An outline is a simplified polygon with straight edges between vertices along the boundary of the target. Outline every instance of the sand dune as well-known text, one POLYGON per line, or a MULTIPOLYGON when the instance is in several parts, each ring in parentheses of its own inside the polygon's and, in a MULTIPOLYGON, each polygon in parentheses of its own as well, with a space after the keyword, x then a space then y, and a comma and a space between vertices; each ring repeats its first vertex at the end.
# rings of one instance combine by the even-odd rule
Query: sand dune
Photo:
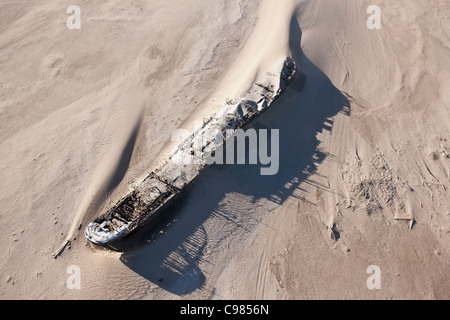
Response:
POLYGON ((206 0, 134 1, 131 6, 112 0, 96 4, 80 1, 82 29, 67 30, 66 1, 0 2, 0 38, 1 198, 1 299, 347 299, 448 299, 450 263, 450 114, 449 78, 450 63, 450 9, 447 1, 357 1, 309 0, 218 1, 206 0), (193 122, 216 113, 229 98, 238 98, 283 58, 290 55, 299 69, 287 91, 250 128, 280 129, 280 170, 275 176, 261 176, 258 165, 214 165, 204 170, 186 197, 157 231, 145 228, 118 246, 117 252, 91 246, 82 235, 83 227, 140 182, 174 147, 170 137, 176 128, 194 129, 193 122), (367 267, 377 265, 381 271, 381 290, 367 289, 367 267), (367 28, 368 7, 375 4, 381 8, 381 30, 367 28), (80 289, 67 288, 68 266, 80 267, 80 289), (68 239, 71 243, 56 260, 51 255, 68 239))

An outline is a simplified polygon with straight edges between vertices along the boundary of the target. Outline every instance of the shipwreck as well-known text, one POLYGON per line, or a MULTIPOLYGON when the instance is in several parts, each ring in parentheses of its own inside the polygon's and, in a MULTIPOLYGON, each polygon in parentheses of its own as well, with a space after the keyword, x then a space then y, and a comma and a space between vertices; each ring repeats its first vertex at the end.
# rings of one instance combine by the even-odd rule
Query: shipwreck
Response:
POLYGON ((105 213, 87 225, 84 236, 91 242, 98 245, 108 245, 128 235, 143 225, 153 222, 178 199, 206 166, 208 157, 213 154, 218 145, 218 138, 224 145, 229 137, 227 132, 241 128, 268 109, 272 103, 285 91, 296 73, 296 64, 291 58, 280 60, 272 72, 268 72, 260 79, 251 86, 244 98, 228 100, 218 113, 205 120, 202 127, 183 141, 164 164, 152 172, 131 192, 120 200, 105 213), (183 159, 195 157, 195 161, 183 161, 183 159))

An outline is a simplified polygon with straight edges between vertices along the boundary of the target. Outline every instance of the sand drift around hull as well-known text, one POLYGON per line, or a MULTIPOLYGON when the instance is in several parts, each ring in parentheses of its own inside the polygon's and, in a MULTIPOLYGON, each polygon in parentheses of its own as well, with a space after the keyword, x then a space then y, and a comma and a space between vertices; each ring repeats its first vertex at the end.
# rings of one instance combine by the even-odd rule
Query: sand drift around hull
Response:
POLYGON ((201 172, 220 145, 225 144, 230 137, 229 132, 243 127, 269 108, 273 101, 277 99, 285 90, 296 73, 296 64, 290 57, 282 60, 260 80, 254 83, 243 98, 229 100, 215 115, 204 121, 203 126, 188 137, 180 144, 165 163, 147 176, 133 191, 123 198, 103 215, 90 223, 85 230, 85 237, 94 244, 103 245, 108 245, 124 237, 143 225, 153 222, 184 193, 186 189, 201 172))

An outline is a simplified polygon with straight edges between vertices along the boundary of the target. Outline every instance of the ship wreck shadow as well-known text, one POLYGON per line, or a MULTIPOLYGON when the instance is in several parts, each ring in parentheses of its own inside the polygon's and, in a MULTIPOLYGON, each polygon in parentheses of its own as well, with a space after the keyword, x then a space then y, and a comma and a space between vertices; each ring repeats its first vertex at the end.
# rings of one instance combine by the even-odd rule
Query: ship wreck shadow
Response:
POLYGON ((227 250, 231 253, 222 252, 219 256, 227 261, 233 257, 230 247, 239 248, 242 241, 233 239, 236 234, 244 234, 252 231, 261 221, 264 216, 267 206, 259 208, 256 204, 262 201, 273 203, 275 207, 281 204, 299 188, 302 182, 308 182, 308 178, 327 157, 332 157, 320 149, 317 134, 324 131, 331 131, 333 124, 331 118, 340 113, 350 115, 350 103, 344 94, 333 85, 329 78, 306 57, 301 48, 301 30, 295 14, 291 21, 290 40, 293 59, 297 66, 297 72, 286 92, 263 114, 246 128, 279 129, 279 169, 277 174, 264 176, 260 174, 261 165, 213 165, 205 169, 196 180, 185 197, 166 217, 169 222, 157 228, 145 227, 136 233, 119 248, 123 253, 121 259, 123 263, 138 274, 169 292, 181 296, 209 286, 205 292, 214 292, 214 283, 207 283, 207 277, 212 274, 220 274, 220 261, 212 260, 213 253, 227 250), (247 199, 249 204, 255 204, 254 210, 248 210, 248 205, 227 200, 234 195, 239 195, 238 199, 247 199), (211 219, 220 219, 211 224, 211 219))

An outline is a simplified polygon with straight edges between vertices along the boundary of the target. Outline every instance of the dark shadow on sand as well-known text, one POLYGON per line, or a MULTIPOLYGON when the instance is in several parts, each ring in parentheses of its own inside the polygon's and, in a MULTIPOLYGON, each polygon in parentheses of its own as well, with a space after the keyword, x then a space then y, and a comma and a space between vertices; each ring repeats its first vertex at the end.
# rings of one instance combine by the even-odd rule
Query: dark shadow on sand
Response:
MULTIPOLYGON (((228 193, 236 193, 248 196, 255 201, 262 198, 281 204, 305 181, 328 156, 318 148, 319 142, 316 137, 317 133, 332 129, 333 124, 330 118, 339 113, 350 114, 350 104, 346 97, 334 86, 324 73, 315 66, 304 54, 301 49, 301 30, 295 14, 291 20, 290 39, 291 49, 293 54, 292 58, 296 63, 298 71, 291 84, 283 95, 271 105, 270 109, 246 128, 280 129, 279 172, 272 176, 260 176, 260 165, 214 165, 206 168, 196 180, 183 200, 165 216, 166 220, 157 228, 144 227, 123 242, 117 249, 123 252, 121 260, 128 267, 143 277, 172 293, 179 295, 188 294, 205 285, 206 277, 198 267, 205 254, 204 250, 209 240, 203 224, 208 218, 219 216, 226 221, 236 223, 239 229, 239 219, 233 214, 226 212, 219 204, 228 193), (164 229, 164 234, 157 236, 164 229)), ((224 233, 223 238, 230 236, 224 233)), ((247 212, 241 212, 244 217, 247 212)))

